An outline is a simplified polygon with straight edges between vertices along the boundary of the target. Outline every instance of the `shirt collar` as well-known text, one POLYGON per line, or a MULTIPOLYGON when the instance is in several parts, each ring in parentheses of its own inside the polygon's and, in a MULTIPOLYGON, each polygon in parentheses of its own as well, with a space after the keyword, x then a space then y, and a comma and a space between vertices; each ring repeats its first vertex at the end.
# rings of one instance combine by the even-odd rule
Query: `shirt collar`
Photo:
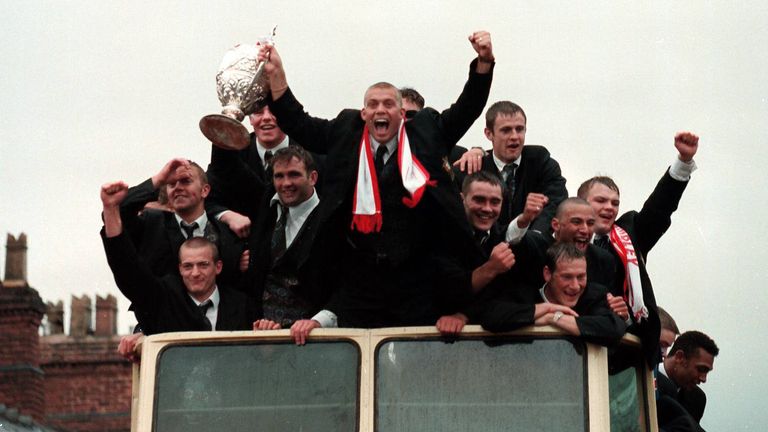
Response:
MULTIPOLYGON (((316 190, 313 187, 313 192, 311 196, 303 202, 290 208, 288 219, 295 220, 299 219, 303 221, 319 203, 319 197, 316 190)), ((280 202, 277 192, 270 200, 270 206, 280 202)), ((282 213, 282 207, 278 205, 278 219, 282 213)))
POLYGON ((212 304, 211 308, 217 308, 219 304, 220 300, 220 295, 218 289, 216 285, 214 285, 214 289, 210 296, 202 301, 199 301, 192 296, 188 294, 189 296, 197 306, 199 306, 210 299, 212 304))
POLYGON ((266 151, 270 150, 274 156, 274 153, 283 148, 287 148, 289 145, 289 137, 286 135, 282 141, 274 147, 270 149, 265 148, 256 138, 257 150, 260 158, 263 162, 265 159, 265 155, 266 151))
POLYGON ((551 303, 547 298, 545 294, 545 291, 546 283, 540 288, 539 292, 541 297, 545 303, 551 303))
MULTIPOLYGON (((204 210, 203 213, 196 219, 192 223, 198 223, 198 229, 204 232, 208 223, 208 219, 207 214, 204 210)), ((174 213, 174 216, 179 226, 180 227, 183 220, 178 214, 174 213)))
MULTIPOLYGON (((385 157, 385 161, 394 154, 396 153, 397 147, 398 136, 396 135, 384 144, 388 151, 385 157)), ((372 146, 372 152, 375 156, 377 150, 382 144, 374 139, 372 135, 369 134, 371 146, 372 146)))
MULTIPOLYGON (((496 166, 499 172, 503 172, 504 167, 509 164, 502 161, 491 151, 494 163, 496 166)), ((521 163, 521 156, 518 157, 518 158, 511 162, 517 164, 518 169, 519 168, 521 163)))

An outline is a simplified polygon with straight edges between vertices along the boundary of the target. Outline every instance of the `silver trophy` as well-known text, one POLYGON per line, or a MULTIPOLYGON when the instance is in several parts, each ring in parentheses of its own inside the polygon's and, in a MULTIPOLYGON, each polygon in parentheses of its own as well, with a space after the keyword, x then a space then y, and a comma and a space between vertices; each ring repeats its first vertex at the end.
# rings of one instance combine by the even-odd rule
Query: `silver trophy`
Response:
MULTIPOLYGON (((218 97, 223 107, 221 114, 207 115, 200 120, 199 126, 203 134, 215 145, 224 149, 237 150, 243 149, 249 145, 249 139, 248 132, 242 124, 244 118, 255 111, 265 100, 269 91, 269 83, 268 78, 264 73, 264 61, 258 62, 259 47, 255 45, 238 44, 226 53, 216 76, 216 82, 218 97)), ((259 43, 272 45, 276 27, 271 36, 259 39, 259 43)))

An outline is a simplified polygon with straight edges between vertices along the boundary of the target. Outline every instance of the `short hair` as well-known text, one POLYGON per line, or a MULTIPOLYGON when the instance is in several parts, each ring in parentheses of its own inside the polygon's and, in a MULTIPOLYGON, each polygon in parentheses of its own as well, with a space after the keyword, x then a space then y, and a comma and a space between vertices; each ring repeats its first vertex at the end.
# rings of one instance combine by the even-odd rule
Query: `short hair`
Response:
POLYGON ((203 185, 208 184, 208 180, 206 172, 204 171, 200 165, 193 161, 189 160, 188 161, 193 170, 197 172, 203 185))
POLYGON ((509 101, 498 101, 491 105, 488 109, 485 116, 486 124, 486 128, 493 130, 497 116, 502 115, 511 116, 517 113, 521 113, 527 124, 527 117, 521 106, 509 101))
POLYGON ((462 193, 467 194, 472 183, 478 182, 482 182, 487 183, 491 185, 500 187, 503 191, 504 187, 503 183, 500 177, 496 173, 485 171, 478 171, 466 176, 462 184, 462 193))
POLYGON ((207 247, 211 249, 212 253, 213 261, 215 262, 220 260, 219 251, 217 245, 206 237, 201 237, 199 236, 190 238, 183 242, 179 250, 179 263, 181 260, 181 250, 185 248, 195 249, 207 247))
POLYGON ((620 195, 619 189, 616 183, 610 177, 606 176, 595 176, 583 182, 579 187, 577 191, 577 196, 584 199, 587 199, 590 189, 596 184, 601 184, 616 192, 616 193, 620 195))
POLYGON ((590 204, 585 199, 578 197, 569 197, 562 201, 558 206, 554 218, 560 218, 564 212, 567 207, 573 205, 580 205, 587 206, 591 208, 590 204))
POLYGON ((425 100, 423 96, 416 90, 412 88, 408 87, 403 87, 399 89, 402 99, 409 101, 415 105, 420 109, 423 109, 425 105, 425 100))
POLYGON ((674 343, 670 350, 668 357, 672 356, 678 351, 682 351, 686 358, 692 357, 698 353, 698 347, 703 349, 714 357, 719 354, 719 349, 715 343, 710 337, 703 333, 698 331, 687 331, 679 336, 674 343))
POLYGON ((402 107, 402 95, 399 89, 395 86, 390 83, 381 81, 383 82, 378 82, 368 87, 365 93, 364 98, 364 106, 365 104, 365 95, 367 95, 370 90, 375 89, 391 89, 395 90, 396 99, 398 106, 402 107))
POLYGON ((580 259, 586 260, 586 256, 584 252, 579 249, 572 243, 560 242, 556 242, 546 250, 546 256, 545 265, 549 268, 550 272, 555 272, 557 267, 557 261, 564 260, 570 261, 580 259))
POLYGON ((660 319, 661 325, 661 329, 665 329, 671 331, 676 335, 679 335, 680 333, 679 329, 675 321, 671 315, 665 310, 662 307, 658 306, 658 314, 660 319))
POLYGON ((306 170, 306 175, 309 176, 309 174, 317 169, 314 159, 310 153, 300 146, 294 145, 290 145, 277 151, 276 151, 269 163, 269 167, 272 169, 277 162, 284 163, 288 163, 291 159, 295 158, 304 163, 306 170))

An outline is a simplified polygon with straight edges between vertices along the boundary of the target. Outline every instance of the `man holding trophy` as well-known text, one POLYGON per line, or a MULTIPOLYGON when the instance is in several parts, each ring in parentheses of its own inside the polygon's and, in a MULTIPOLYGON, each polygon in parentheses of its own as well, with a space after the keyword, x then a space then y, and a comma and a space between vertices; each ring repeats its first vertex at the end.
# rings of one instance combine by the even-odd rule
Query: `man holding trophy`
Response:
MULTIPOLYGON (((310 151, 326 155, 325 193, 317 210, 322 229, 332 231, 327 237, 338 240, 324 248, 342 264, 335 277, 333 296, 324 309, 337 314, 339 327, 378 327, 408 325, 432 325, 439 315, 437 290, 432 284, 432 268, 427 264, 439 237, 464 235, 462 231, 469 231, 460 200, 448 173, 442 169, 442 160, 483 111, 490 89, 494 59, 489 32, 480 31, 468 38, 478 57, 470 65, 469 77, 456 103, 442 113, 430 108, 422 109, 406 124, 400 93, 394 85, 382 82, 370 86, 365 93, 363 110, 345 110, 333 120, 315 118, 306 113, 289 88, 281 58, 272 44, 261 44, 258 60, 264 63, 264 71, 269 82, 270 94, 267 103, 277 119, 280 128, 310 151)), ((321 324, 316 322, 304 329, 307 333, 321 324)), ((440 297, 453 294, 441 292, 440 297)))

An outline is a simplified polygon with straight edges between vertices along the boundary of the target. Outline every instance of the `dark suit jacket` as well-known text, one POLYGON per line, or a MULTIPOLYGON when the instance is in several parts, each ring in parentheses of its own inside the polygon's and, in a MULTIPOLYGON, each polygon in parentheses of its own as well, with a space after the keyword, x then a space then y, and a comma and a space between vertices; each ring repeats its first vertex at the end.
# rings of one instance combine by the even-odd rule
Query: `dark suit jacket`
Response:
MULTIPOLYGON (((515 266, 510 270, 516 279, 532 286, 540 286, 544 285, 543 268, 546 262, 546 251, 556 241, 551 235, 529 230, 523 237, 520 243, 512 247, 516 259, 515 266)), ((585 252, 587 260, 587 278, 589 282, 599 284, 605 287, 612 286, 615 276, 616 266, 614 259, 607 250, 589 244, 585 252)))
MULTIPOLYGON (((647 254, 671 225, 671 215, 677 208, 687 183, 675 180, 670 176, 667 170, 639 212, 631 211, 624 214, 616 220, 616 224, 625 230, 629 235, 638 258, 644 302, 649 312, 649 317, 641 323, 631 326, 629 331, 636 334, 641 338, 646 359, 649 366, 656 365, 660 360, 659 338, 660 332, 660 324, 655 297, 650 278, 646 269, 647 254)), ((626 270, 614 248, 609 248, 616 262, 616 278, 610 289, 613 295, 622 296, 626 270)))
MULTIPOLYGON (((211 214, 217 215, 226 210, 231 210, 249 217, 252 222, 256 221, 265 197, 269 198, 275 193, 272 180, 267 175, 264 162, 260 157, 257 148, 256 137, 254 133, 250 133, 250 145, 244 149, 237 151, 223 149, 212 145, 211 158, 207 173, 211 191, 206 200, 206 210, 211 214), (230 174, 234 170, 243 171, 237 178, 233 178, 230 174)), ((324 162, 324 156, 312 153, 319 174, 316 189, 322 190, 322 174, 324 162)), ((289 145, 298 145, 300 144, 289 137, 289 145)))
MULTIPOLYGON (((504 190, 504 200, 502 206, 502 210, 498 223, 504 225, 508 224, 523 211, 528 193, 541 193, 548 197, 549 201, 540 214, 531 224, 530 229, 546 233, 551 233, 550 223, 560 202, 567 198, 566 180, 562 177, 559 164, 550 155, 547 149, 541 146, 525 145, 522 151, 520 164, 515 173, 516 186, 514 196, 510 197, 508 191, 504 190)), ((493 161, 492 150, 489 150, 482 162, 482 170, 495 173, 501 178, 501 174, 493 161)), ((456 170, 456 181, 459 186, 464 179, 466 174, 456 170)))
MULTIPOLYGON (((333 120, 318 119, 308 115, 289 89, 277 100, 270 100, 269 105, 283 131, 298 141, 308 150, 327 155, 324 183, 325 189, 318 211, 319 221, 324 230, 330 230, 336 238, 343 242, 350 228, 352 198, 357 178, 358 156, 364 125, 359 110, 344 110, 333 120)), ((429 108, 419 111, 405 125, 413 154, 429 173, 436 186, 428 186, 419 207, 428 201, 435 203, 440 212, 432 218, 437 221, 447 220, 450 225, 448 236, 467 228, 466 219, 457 191, 448 172, 444 171, 442 158, 446 156, 482 112, 489 93, 492 75, 475 73, 476 61, 473 60, 468 80, 457 102, 441 113, 429 108)), ((341 272, 354 272, 358 270, 347 266, 341 268, 341 272)), ((410 260, 422 262, 425 257, 419 256, 410 260)), ((347 287, 351 291, 360 290, 364 287, 347 287)), ((387 225, 387 216, 383 215, 383 223, 387 225)), ((433 227, 423 227, 429 231, 433 227)))
MULTIPOLYGON (((170 273, 178 275, 178 251, 185 239, 172 212, 149 209, 138 214, 146 203, 157 199, 157 193, 150 179, 140 184, 130 188, 126 197, 120 205, 120 210, 125 230, 129 235, 139 255, 148 265, 154 275, 160 277, 170 273)), ((224 267, 218 279, 222 283, 234 287, 241 276, 238 267, 240 256, 244 249, 243 242, 224 224, 217 220, 209 212, 208 219, 210 227, 206 231, 206 236, 217 244, 224 267)))
POLYGON ((703 431, 699 424, 706 404, 706 396, 702 390, 697 386, 691 390, 679 389, 677 385, 668 377, 661 373, 657 373, 656 378, 660 398, 667 397, 677 402, 684 412, 680 412, 679 408, 674 404, 667 402, 658 406, 659 427, 665 430, 686 430, 703 431), (686 425, 686 428, 677 426, 671 427, 678 424, 686 425))
POLYGON ((308 216, 294 240, 280 258, 273 262, 271 251, 271 241, 277 218, 277 205, 272 205, 267 211, 261 212, 250 238, 250 248, 251 264, 246 279, 250 285, 250 289, 254 290, 256 298, 261 299, 263 294, 266 278, 273 268, 285 263, 291 263, 295 268, 295 275, 298 280, 298 294, 316 308, 313 314, 322 309, 328 300, 330 293, 330 283, 326 283, 327 276, 332 274, 337 263, 321 249, 324 242, 324 233, 319 230, 317 214, 318 207, 308 216))
MULTIPOLYGON (((108 261, 118 287, 121 291, 132 303, 142 331, 148 335, 159 333, 177 331, 206 331, 205 322, 194 302, 189 296, 180 276, 173 274, 158 277, 152 273, 146 263, 140 259, 129 237, 124 232, 118 236, 111 238, 102 237, 108 261)), ((243 293, 228 289, 224 286, 218 285, 220 299, 216 330, 247 330, 251 328, 255 315, 253 304, 243 293)))
MULTIPOLYGON (((605 287, 597 284, 588 283, 581 297, 573 309, 580 315, 575 319, 582 337, 587 341, 603 345, 610 345, 616 343, 624 334, 626 330, 626 325, 608 306, 606 296, 607 291, 605 287)), ((486 302, 480 312, 479 319, 481 325, 486 329, 493 332, 511 331, 534 323, 534 316, 535 304, 544 302, 539 293, 539 287, 533 286, 523 286, 508 289, 498 297, 486 302)))
POLYGON ((492 298, 497 293, 514 284, 510 271, 498 276, 481 290, 477 295, 472 295, 472 273, 479 267, 487 262, 494 247, 505 240, 506 227, 493 224, 488 237, 481 247, 473 237, 465 236, 458 238, 443 237, 442 242, 432 260, 432 266, 436 269, 435 290, 444 294, 440 299, 439 303, 441 315, 452 314, 458 312, 464 313, 469 319, 471 323, 475 323, 476 317, 484 299, 492 298))

